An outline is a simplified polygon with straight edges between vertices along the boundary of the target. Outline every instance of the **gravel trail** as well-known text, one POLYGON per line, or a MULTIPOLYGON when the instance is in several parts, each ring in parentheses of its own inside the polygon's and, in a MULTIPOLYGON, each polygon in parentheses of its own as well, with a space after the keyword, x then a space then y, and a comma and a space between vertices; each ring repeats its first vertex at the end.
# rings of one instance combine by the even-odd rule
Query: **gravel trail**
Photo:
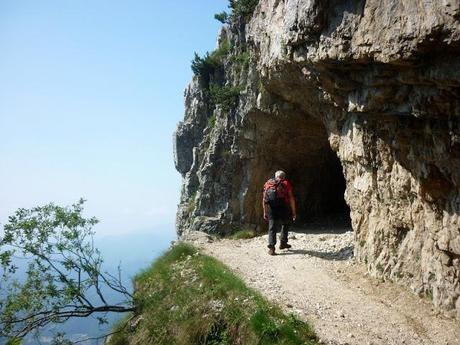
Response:
POLYGON ((300 231, 290 232, 290 242, 293 247, 289 250, 277 250, 277 256, 268 256, 267 251, 267 235, 247 240, 226 240, 212 241, 208 236, 196 234, 188 236, 188 240, 202 247, 204 251, 220 260, 230 267, 252 287, 259 291, 270 300, 280 305, 285 311, 294 313, 312 324, 321 341, 327 344, 390 345, 394 344, 415 345, 460 345, 460 322, 445 318, 435 311, 430 302, 416 296, 407 289, 392 283, 379 281, 368 276, 364 266, 353 261, 353 233, 349 231, 338 233, 315 233, 300 231))

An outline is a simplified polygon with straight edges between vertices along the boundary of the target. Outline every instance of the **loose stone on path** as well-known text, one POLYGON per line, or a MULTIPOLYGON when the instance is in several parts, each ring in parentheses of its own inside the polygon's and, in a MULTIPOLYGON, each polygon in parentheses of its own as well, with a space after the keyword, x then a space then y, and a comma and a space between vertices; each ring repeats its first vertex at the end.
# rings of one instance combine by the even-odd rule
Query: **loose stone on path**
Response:
POLYGON ((294 247, 290 250, 277 251, 279 255, 269 257, 266 251, 267 235, 247 240, 226 240, 216 241, 204 240, 195 235, 194 243, 203 248, 205 252, 220 260, 231 268, 246 281, 248 285, 258 290, 273 302, 281 306, 286 312, 295 314, 312 324, 321 341, 330 345, 344 344, 355 345, 460 345, 460 322, 435 316, 431 302, 420 298, 405 288, 389 282, 380 282, 368 276, 364 266, 353 260, 353 233, 349 231, 337 234, 315 234, 298 231, 291 233, 290 242, 294 247))

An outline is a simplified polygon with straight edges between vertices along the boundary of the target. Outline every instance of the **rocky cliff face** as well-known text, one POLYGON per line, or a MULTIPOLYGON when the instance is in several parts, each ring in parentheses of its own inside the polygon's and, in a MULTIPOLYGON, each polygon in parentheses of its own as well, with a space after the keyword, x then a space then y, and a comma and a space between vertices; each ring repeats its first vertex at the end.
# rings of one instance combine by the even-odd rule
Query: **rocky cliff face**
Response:
POLYGON ((355 235, 355 257, 366 264, 371 275, 408 285, 416 292, 432 298, 434 304, 454 316, 460 317, 460 4, 457 0, 430 1, 426 0, 342 0, 263 0, 256 6, 251 18, 234 17, 219 33, 220 61, 212 69, 197 75, 186 90, 186 114, 175 134, 175 163, 184 180, 177 220, 178 234, 190 231, 230 232, 240 228, 262 226, 260 198, 262 183, 277 169, 284 169, 294 184, 301 222, 315 216, 349 212, 355 235))

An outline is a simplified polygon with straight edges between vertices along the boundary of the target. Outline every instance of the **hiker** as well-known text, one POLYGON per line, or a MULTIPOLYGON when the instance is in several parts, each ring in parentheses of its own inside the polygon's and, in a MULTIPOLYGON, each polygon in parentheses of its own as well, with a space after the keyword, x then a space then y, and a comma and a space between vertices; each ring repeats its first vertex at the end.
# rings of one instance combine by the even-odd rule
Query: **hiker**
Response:
POLYGON ((264 185, 262 202, 263 206, 263 215, 265 220, 268 221, 268 246, 270 255, 275 255, 276 234, 280 229, 280 249, 288 249, 292 247, 288 242, 288 230, 291 219, 295 222, 296 216, 296 205, 292 190, 292 186, 288 180, 286 180, 286 173, 280 170, 275 172, 275 177, 268 180, 264 185))

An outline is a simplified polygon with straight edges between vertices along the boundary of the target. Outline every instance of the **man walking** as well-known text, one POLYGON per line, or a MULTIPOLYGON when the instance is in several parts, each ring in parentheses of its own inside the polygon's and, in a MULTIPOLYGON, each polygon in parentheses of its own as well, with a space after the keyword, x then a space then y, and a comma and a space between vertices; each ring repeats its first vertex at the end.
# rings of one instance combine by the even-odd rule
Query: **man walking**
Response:
POLYGON ((275 177, 268 180, 264 185, 262 202, 263 206, 263 213, 264 219, 268 221, 268 246, 270 255, 275 255, 276 233, 280 230, 280 249, 288 249, 292 247, 288 243, 288 231, 290 220, 295 221, 296 217, 296 205, 292 190, 292 186, 286 178, 286 173, 280 170, 275 173, 275 177))

